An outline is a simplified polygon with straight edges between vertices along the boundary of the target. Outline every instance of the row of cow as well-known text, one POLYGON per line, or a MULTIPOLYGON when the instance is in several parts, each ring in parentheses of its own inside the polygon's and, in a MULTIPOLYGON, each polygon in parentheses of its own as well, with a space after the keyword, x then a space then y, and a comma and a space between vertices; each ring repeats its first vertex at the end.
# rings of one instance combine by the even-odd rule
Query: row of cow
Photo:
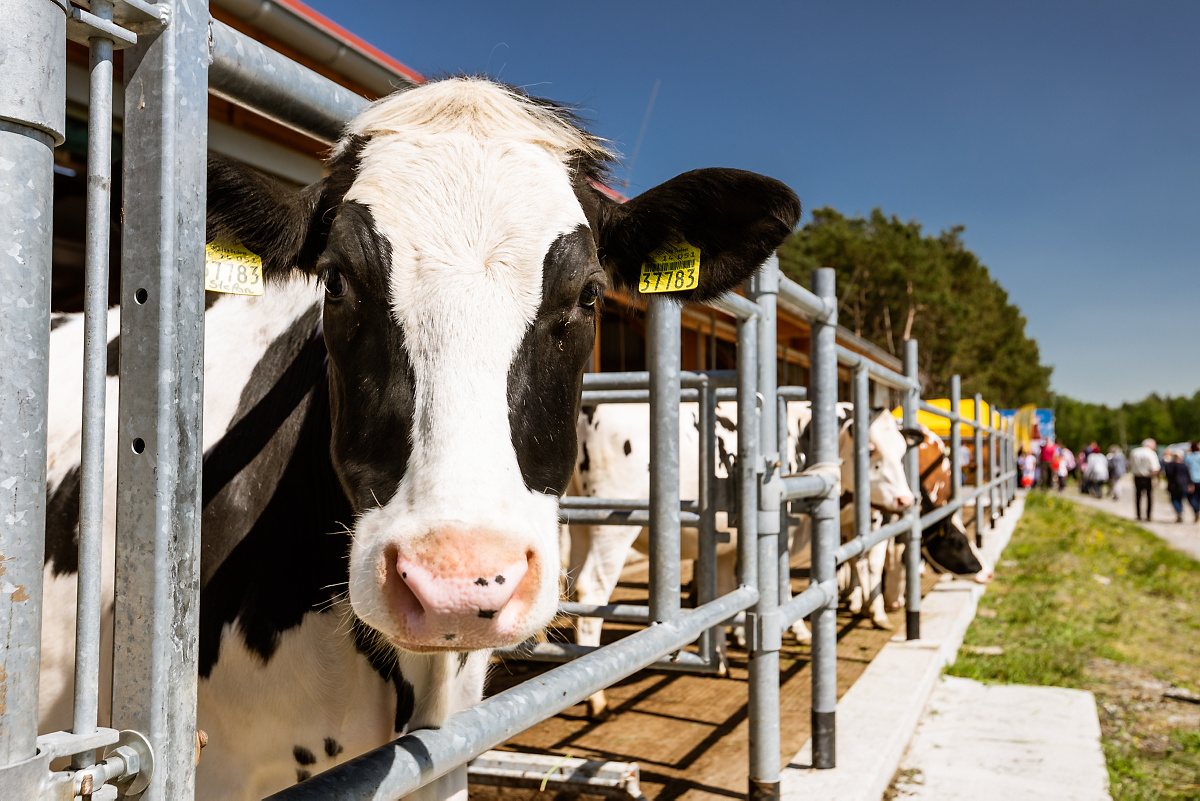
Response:
MULTIPOLYGON (((649 498, 650 452, 650 410, 647 404, 610 404, 584 409, 579 418, 577 472, 569 493, 603 499, 629 500, 649 498)), ((909 448, 918 448, 922 515, 950 502, 953 476, 946 444, 928 428, 904 429, 885 408, 873 412, 868 432, 871 528, 878 528, 916 503, 902 461, 909 448)), ((566 525, 564 557, 570 592, 581 604, 608 604, 627 561, 635 554, 648 554, 649 533, 646 527, 611 525, 566 525)), ((903 601, 903 544, 890 540, 878 544, 839 568, 839 589, 853 614, 866 613, 878 628, 893 628, 886 611, 901 608, 903 601)), ((983 583, 991 581, 993 571, 966 532, 960 513, 956 512, 922 533, 922 552, 938 572, 950 572, 983 583)), ((841 463, 840 531, 843 544, 855 537, 853 405, 839 402, 839 456, 841 463)), ((698 499, 700 418, 698 403, 683 403, 680 415, 680 498, 688 500, 698 499)), ((799 473, 806 463, 812 407, 808 402, 791 402, 786 406, 788 472, 799 473)), ((736 402, 717 404, 715 477, 720 481, 732 475, 737 449, 736 402)), ((727 512, 716 512, 717 529, 728 534, 727 541, 717 546, 717 592, 722 595, 735 588, 736 529, 729 527, 727 512)), ((806 563, 810 539, 810 517, 803 515, 788 518, 789 551, 794 566, 806 563)), ((600 645, 601 619, 581 618, 576 627, 579 644, 600 645)), ((681 533, 681 552, 684 560, 698 557, 698 530, 685 527, 681 533)), ((602 692, 589 700, 589 712, 600 715, 606 706, 602 692)), ((800 641, 811 639, 803 619, 795 622, 791 629, 800 641)), ((740 629, 733 630, 741 646, 745 645, 740 629)))

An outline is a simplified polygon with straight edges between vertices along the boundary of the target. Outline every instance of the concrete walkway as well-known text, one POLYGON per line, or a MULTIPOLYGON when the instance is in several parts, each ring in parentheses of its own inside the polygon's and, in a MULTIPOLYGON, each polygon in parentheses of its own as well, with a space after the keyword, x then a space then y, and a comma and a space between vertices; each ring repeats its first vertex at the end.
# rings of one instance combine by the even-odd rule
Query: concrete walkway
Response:
MULTIPOLYGON (((893 637, 839 702, 837 712, 837 768, 817 771, 811 768, 811 743, 810 739, 783 770, 780 795, 784 801, 878 801, 891 783, 945 665, 953 663, 986 586, 946 576, 922 599, 921 640, 906 641, 902 632, 893 637)), ((1023 511, 1023 496, 1018 498, 993 528, 984 528, 984 552, 989 561, 996 565, 1023 511)))
POLYGON ((942 677, 900 767, 893 798, 928 801, 1012 801, 1016 799, 1053 799, 1057 801, 1094 801, 1110 799, 1104 758, 1100 743, 1101 734, 1094 697, 1090 692, 1062 688, 983 684, 969 679, 942 677))
POLYGON ((1126 475, 1121 480, 1121 499, 1117 501, 1108 496, 1099 499, 1080 493, 1077 487, 1069 487, 1059 496, 1069 500, 1133 521, 1165 541, 1175 548, 1200 561, 1200 523, 1194 522, 1192 511, 1185 501, 1184 506, 1183 523, 1176 523, 1176 515, 1168 496, 1160 482, 1156 481, 1152 511, 1152 520, 1139 522, 1136 518, 1134 489, 1131 476, 1126 475))

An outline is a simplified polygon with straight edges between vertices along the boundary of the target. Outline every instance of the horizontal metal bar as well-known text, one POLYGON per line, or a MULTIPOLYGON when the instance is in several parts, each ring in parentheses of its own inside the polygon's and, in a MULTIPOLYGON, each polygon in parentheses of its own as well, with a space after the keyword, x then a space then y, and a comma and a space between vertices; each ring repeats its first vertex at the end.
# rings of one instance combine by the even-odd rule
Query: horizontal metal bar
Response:
POLYGON ((895 521, 842 544, 836 553, 836 563, 840 565, 846 561, 864 553, 878 543, 909 531, 912 529, 912 521, 907 517, 903 517, 895 521))
POLYGON ((777 396, 787 401, 802 401, 807 399, 807 388, 802 386, 785 385, 777 388, 777 396))
POLYGON ((782 477, 781 481, 783 485, 782 500, 797 500, 805 498, 825 498, 834 490, 837 482, 833 476, 825 474, 801 474, 782 477))
POLYGON ((794 281, 781 274, 779 278, 779 298, 799 308, 814 320, 826 322, 834 311, 827 306, 821 298, 794 281))
POLYGON ((915 382, 901 374, 891 370, 841 345, 836 345, 838 363, 850 367, 855 367, 865 363, 869 374, 879 382, 900 390, 919 389, 915 382))
POLYGON ((956 422, 970 427, 973 429, 977 426, 982 432, 990 434, 995 434, 999 436, 1008 436, 1009 433, 999 428, 994 428, 979 424, 972 418, 963 417, 961 414, 956 415, 947 410, 924 401, 920 401, 919 406, 920 410, 946 419, 952 422, 956 422))
POLYGON ((66 32, 68 40, 87 46, 92 38, 106 39, 110 41, 114 50, 125 49, 138 43, 136 34, 110 21, 79 8, 72 8, 70 16, 66 19, 66 32))
POLYGON ((738 294, 732 292, 728 292, 723 295, 707 302, 712 306, 736 317, 745 320, 757 317, 761 310, 757 304, 738 294))
POLYGON ((576 704, 599 689, 607 687, 694 641, 702 632, 757 602, 758 590, 745 585, 719 599, 679 617, 638 631, 612 644, 502 692, 452 716, 438 729, 420 730, 349 761, 311 779, 275 794, 272 799, 320 799, 360 797, 369 794, 382 798, 398 798, 443 775, 521 731, 576 704))
POLYGON ((118 742, 120 735, 117 730, 109 728, 97 728, 94 732, 84 735, 77 735, 69 731, 60 731, 44 734, 37 737, 37 747, 40 754, 47 755, 52 760, 64 756, 69 756, 87 751, 93 751, 118 742))
MULTIPOLYGON (((625 525, 648 526, 650 517, 648 510, 592 509, 560 509, 559 523, 589 525, 625 525)), ((698 527, 701 518, 696 512, 680 511, 680 524, 687 527, 698 527)))
MULTIPOLYGON (((573 496, 565 496, 560 501, 560 508, 569 509, 649 510, 649 499, 619 499, 573 496)), ((700 512, 700 506, 696 501, 686 500, 681 500, 680 505, 681 510, 685 511, 700 512)))
MULTIPOLYGON (((493 655, 526 661, 543 662, 569 662, 603 649, 603 647, 578 645, 571 643, 530 643, 493 650, 493 655)), ((684 651, 680 651, 670 656, 664 657, 648 665, 646 669, 695 673, 718 673, 723 667, 718 663, 711 663, 699 654, 684 651)))
POLYGON ((468 763, 468 783, 479 786, 497 786, 527 789, 547 789, 626 799, 643 799, 639 782, 639 768, 637 763, 631 763, 564 757, 554 754, 536 754, 496 751, 488 751, 468 763))
MULTIPOLYGON (((635 371, 633 372, 605 373, 584 373, 583 390, 610 390, 649 389, 649 371, 635 371)), ((711 387, 736 386, 736 371, 730 370, 719 371, 681 372, 680 383, 682 388, 698 388, 704 385, 711 387)))
MULTIPOLYGON (((862 537, 851 540, 843 544, 837 551, 837 563, 840 564, 865 552, 878 543, 909 531, 912 527, 911 519, 902 518, 878 529, 873 530, 862 537)), ((921 518, 922 529, 937 522, 963 507, 967 502, 976 498, 1003 482, 1010 479, 1016 475, 1016 471, 1011 471, 974 489, 970 492, 921 518)))
POLYGON ((570 602, 562 602, 559 606, 559 614, 578 617, 596 617, 613 622, 628 623, 646 623, 649 619, 649 610, 647 606, 643 606, 627 604, 605 604, 601 605, 570 602))
POLYGON ((369 101, 217 20, 210 22, 210 47, 213 60, 209 72, 209 89, 215 95, 327 143, 336 142, 346 123, 369 105, 369 101))
POLYGON ((810 585, 807 589, 795 596, 779 607, 781 632, 785 632, 794 622, 809 615, 816 610, 834 602, 837 597, 837 582, 835 578, 824 582, 810 585))

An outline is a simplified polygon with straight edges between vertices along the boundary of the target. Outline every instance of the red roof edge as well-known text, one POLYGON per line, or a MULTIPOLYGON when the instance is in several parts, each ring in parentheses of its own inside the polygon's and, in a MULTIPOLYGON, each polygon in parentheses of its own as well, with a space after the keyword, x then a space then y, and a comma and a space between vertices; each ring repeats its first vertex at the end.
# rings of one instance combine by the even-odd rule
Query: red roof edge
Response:
POLYGON ((403 75, 416 84, 424 83, 427 79, 419 73, 357 36, 305 4, 299 0, 275 0, 278 4, 287 8, 352 48, 403 75))

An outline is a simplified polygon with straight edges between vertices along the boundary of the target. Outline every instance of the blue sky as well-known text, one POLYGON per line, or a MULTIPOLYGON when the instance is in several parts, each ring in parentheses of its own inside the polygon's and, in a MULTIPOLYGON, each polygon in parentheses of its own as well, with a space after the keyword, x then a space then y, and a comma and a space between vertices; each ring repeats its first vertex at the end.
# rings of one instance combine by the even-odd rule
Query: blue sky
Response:
POLYGON ((315 8, 425 75, 481 71, 539 95, 579 105, 595 131, 631 157, 656 79, 661 86, 632 177, 631 195, 696 166, 733 166, 773 175, 795 188, 807 210, 828 205, 850 214, 882 211, 921 222, 931 234, 958 223, 966 226, 965 239, 1021 308, 1048 364, 1054 364, 1053 389, 1086 400, 1114 403, 1152 393, 1189 395, 1200 389, 1200 105, 1200 2, 843 2, 807 3, 623 2, 357 2, 309 0, 315 8))

